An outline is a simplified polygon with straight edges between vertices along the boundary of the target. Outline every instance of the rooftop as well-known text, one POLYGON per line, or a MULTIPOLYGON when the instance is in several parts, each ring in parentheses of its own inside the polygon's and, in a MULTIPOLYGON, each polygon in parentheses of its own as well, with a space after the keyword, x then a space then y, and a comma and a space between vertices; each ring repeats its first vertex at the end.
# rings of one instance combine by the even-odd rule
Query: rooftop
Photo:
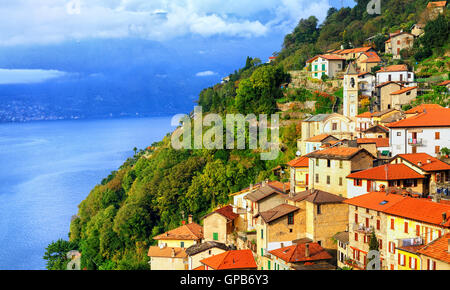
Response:
POLYGON ((389 94, 393 95, 396 95, 403 94, 403 93, 417 89, 417 86, 413 86, 415 87, 406 87, 399 90, 395 91, 389 94))
POLYGON ((281 204, 267 211, 258 213, 255 217, 261 216, 262 219, 267 223, 269 223, 275 220, 285 216, 298 210, 299 210, 299 208, 288 204, 281 204))
POLYGON ((448 233, 426 245, 417 252, 424 255, 446 263, 450 263, 450 253, 448 250, 449 241, 450 237, 450 233, 448 233))
POLYGON ((433 109, 442 109, 443 107, 437 104, 421 104, 411 109, 406 111, 405 113, 408 114, 422 113, 426 110, 433 109))
POLYGON ((209 267, 215 270, 222 270, 245 269, 256 269, 257 267, 253 254, 251 250, 231 250, 233 251, 228 251, 224 253, 207 258, 200 261, 200 262, 209 267))
POLYGON ((245 198, 254 202, 256 202, 265 198, 273 194, 279 194, 285 196, 286 194, 282 192, 283 191, 279 189, 269 185, 264 185, 258 189, 248 194, 247 194, 245 198))
POLYGON ((305 141, 308 142, 321 142, 329 137, 331 137, 336 140, 338 140, 339 139, 331 135, 327 134, 319 134, 321 135, 317 135, 310 138, 305 141))
POLYGON ((227 251, 229 250, 229 247, 226 245, 225 244, 214 241, 207 241, 202 243, 193 245, 187 248, 186 250, 186 254, 190 256, 195 255, 197 254, 213 248, 218 248, 227 251))
POLYGON ((309 158, 305 156, 301 156, 287 163, 288 166, 296 168, 299 167, 309 167, 309 158))
POLYGON ((365 152, 371 156, 374 157, 367 150, 359 148, 349 147, 332 147, 319 151, 315 151, 306 155, 310 158, 334 159, 345 160, 350 160, 356 155, 361 152, 365 152))
POLYGON ((334 235, 333 238, 345 244, 347 244, 349 241, 349 232, 347 231, 343 232, 340 232, 334 235))
POLYGON ((393 194, 388 194, 385 192, 372 192, 345 200, 344 203, 360 207, 382 212, 387 209, 406 198, 401 195, 393 194))
POLYGON ((152 246, 149 248, 148 255, 150 257, 160 257, 173 258, 171 257, 178 258, 186 258, 187 256, 186 251, 184 248, 174 247, 167 247, 161 248, 158 246, 152 246))
POLYGON ((376 147, 389 147, 389 138, 358 138, 357 140, 357 144, 366 144, 375 143, 376 145, 376 147))
POLYGON ((331 255, 317 243, 306 243, 304 244, 298 244, 270 251, 269 253, 289 263, 294 263, 316 261, 332 259, 331 255), (309 247, 309 256, 306 255, 306 247, 309 247))
POLYGON ((424 170, 432 172, 433 171, 450 170, 450 165, 440 160, 425 153, 416 153, 414 154, 399 154, 398 157, 410 162, 424 170), (420 163, 423 165, 419 166, 419 164, 420 163))
POLYGON ((203 238, 203 227, 199 225, 196 223, 190 223, 177 228, 162 234, 154 237, 153 239, 158 240, 198 240, 203 238))
POLYGON ((382 61, 381 59, 376 52, 372 51, 366 51, 368 52, 364 52, 364 56, 365 54, 368 58, 365 60, 361 62, 363 63, 378 63, 382 61))
POLYGON ((239 215, 233 212, 233 207, 230 205, 226 205, 228 206, 223 207, 212 212, 206 215, 201 219, 203 219, 211 215, 216 213, 221 215, 227 219, 229 221, 231 221, 237 218, 239 215))
POLYGON ((431 8, 444 7, 446 6, 447 1, 437 1, 433 2, 429 2, 427 6, 427 8, 431 8))
POLYGON ((405 119, 395 122, 386 125, 390 128, 396 128, 419 127, 450 127, 450 109, 445 108, 441 109, 430 109, 418 115, 405 119))
POLYGON ((395 72, 404 71, 408 71, 408 68, 406 64, 400 64, 398 65, 393 65, 385 67, 382 67, 379 71, 378 69, 377 73, 384 72, 395 72))
POLYGON ((292 197, 288 199, 290 199, 296 202, 299 202, 305 200, 312 203, 317 204, 326 204, 339 203, 344 202, 345 198, 334 194, 319 190, 315 189, 310 189, 296 194, 292 197))
POLYGON ((425 177, 409 167, 402 163, 400 164, 387 164, 380 166, 360 171, 353 173, 347 176, 347 178, 356 179, 379 180, 384 180, 382 181, 391 180, 418 179, 424 179, 425 177))

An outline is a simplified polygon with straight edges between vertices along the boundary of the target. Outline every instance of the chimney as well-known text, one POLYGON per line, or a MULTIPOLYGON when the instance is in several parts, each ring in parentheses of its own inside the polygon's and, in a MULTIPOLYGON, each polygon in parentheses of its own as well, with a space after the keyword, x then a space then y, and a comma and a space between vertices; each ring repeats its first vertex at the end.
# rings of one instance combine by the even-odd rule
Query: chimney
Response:
POLYGON ((171 257, 174 258, 175 256, 175 250, 173 247, 171 250, 171 257))
POLYGON ((310 254, 309 243, 306 243, 305 246, 305 257, 308 258, 310 257, 310 254))
POLYGON ((188 217, 188 224, 191 224, 193 221, 193 216, 190 214, 188 217))
POLYGON ((251 184, 250 185, 250 190, 248 191, 252 192, 253 190, 253 186, 255 185, 251 184))
POLYGON ((431 159, 427 159, 427 163, 430 164, 431 163, 431 159))

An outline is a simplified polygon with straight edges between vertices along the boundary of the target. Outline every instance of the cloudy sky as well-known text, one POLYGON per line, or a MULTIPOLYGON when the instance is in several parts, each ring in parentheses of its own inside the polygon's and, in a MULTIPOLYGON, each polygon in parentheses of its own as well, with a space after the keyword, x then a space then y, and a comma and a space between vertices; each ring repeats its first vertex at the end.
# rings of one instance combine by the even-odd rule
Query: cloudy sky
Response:
POLYGON ((10 88, 4 90, 5 85, 48 83, 76 78, 96 80, 102 79, 129 80, 119 74, 136 74, 144 71, 142 85, 156 82, 159 86, 169 81, 181 81, 190 77, 200 80, 191 82, 192 86, 186 88, 190 95, 196 95, 203 86, 213 84, 244 64, 247 55, 265 60, 274 52, 280 50, 284 35, 292 30, 300 19, 315 15, 321 22, 330 7, 353 6, 353 0, 344 0, 162 0, 2 0, 0 6, 0 78, 0 98, 7 93, 10 98, 15 92, 10 88))

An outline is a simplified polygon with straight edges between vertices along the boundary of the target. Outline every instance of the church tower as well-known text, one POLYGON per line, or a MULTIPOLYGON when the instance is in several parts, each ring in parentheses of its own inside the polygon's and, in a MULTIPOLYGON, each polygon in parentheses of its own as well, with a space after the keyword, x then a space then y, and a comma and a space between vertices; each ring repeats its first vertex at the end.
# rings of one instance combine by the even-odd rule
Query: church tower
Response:
POLYGON ((358 112, 358 73, 355 66, 353 62, 351 62, 348 67, 344 76, 343 89, 343 115, 352 119, 353 119, 357 116, 358 112))

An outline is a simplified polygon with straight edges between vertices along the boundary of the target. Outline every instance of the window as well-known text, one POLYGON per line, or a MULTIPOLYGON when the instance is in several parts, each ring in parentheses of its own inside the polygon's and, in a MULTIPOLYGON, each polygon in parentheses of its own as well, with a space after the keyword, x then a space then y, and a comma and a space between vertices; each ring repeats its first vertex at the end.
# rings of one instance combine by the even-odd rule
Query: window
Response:
POLYGON ((320 245, 318 246, 321 246, 321 241, 320 240, 316 242, 320 245))
POLYGON ((435 132, 435 139, 438 140, 440 139, 440 132, 435 132))
POLYGON ((341 159, 339 162, 339 168, 342 169, 343 167, 343 162, 341 159))
POLYGON ((369 228, 369 218, 366 218, 365 221, 366 228, 369 228))
POLYGON ((397 132, 397 136, 401 136, 401 132, 397 132))
POLYGON ((408 233, 408 222, 405 222, 404 225, 404 232, 407 233, 408 233))
POLYGON ((394 224, 394 219, 391 219, 391 225, 390 229, 393 230, 395 229, 394 224))
POLYGON ((216 241, 218 240, 218 233, 213 233, 213 240, 216 241))
POLYGON ((380 224, 380 220, 377 220, 376 226, 377 230, 380 230, 381 226, 380 224))
POLYGON ((362 180, 360 179, 354 179, 354 186, 356 186, 361 187, 362 185, 362 180))
POLYGON ((416 236, 418 236, 419 238, 420 234, 420 225, 416 225, 416 236))
POLYGON ((264 234, 262 228, 261 231, 261 239, 264 239, 264 234))
POLYGON ((332 130, 335 131, 337 130, 337 125, 339 124, 335 123, 332 123, 332 130))
POLYGON ((435 152, 437 155, 440 151, 440 146, 435 146, 435 152))
POLYGON ((180 242, 180 247, 183 248, 184 248, 184 242, 180 242))
POLYGON ((317 214, 320 215, 321 213, 321 205, 317 205, 317 214))
POLYGON ((316 165, 318 168, 319 164, 319 159, 316 159, 316 165))
POLYGON ((355 223, 358 223, 358 215, 359 214, 355 213, 355 223))
POLYGON ((314 179, 316 179, 316 183, 319 183, 319 174, 316 174, 316 178, 314 179))
POLYGON ((343 184, 343 179, 341 176, 339 179, 339 185, 342 186, 343 184))
POLYGON ((356 232, 354 237, 355 241, 358 241, 358 232, 357 234, 356 232))
POLYGON ((327 160, 327 167, 331 167, 331 160, 327 160))
POLYGON ((382 239, 379 239, 379 248, 381 251, 383 247, 383 243, 382 239))
POLYGON ((288 225, 293 225, 294 223, 294 213, 289 213, 288 216, 288 225))
POLYGON ((398 256, 398 261, 399 265, 404 266, 405 266, 405 257, 404 255, 399 253, 398 256))
POLYGON ((267 263, 268 267, 268 270, 271 270, 271 262, 272 261, 268 260, 268 265, 267 263))
POLYGON ((390 253, 394 253, 395 255, 395 244, 393 242, 389 242, 389 251, 390 253))
POLYGON ((322 71, 325 71, 326 69, 326 65, 324 64, 322 64, 322 71))
POLYGON ((329 176, 327 176, 327 184, 329 185, 331 182, 331 177, 329 176))

